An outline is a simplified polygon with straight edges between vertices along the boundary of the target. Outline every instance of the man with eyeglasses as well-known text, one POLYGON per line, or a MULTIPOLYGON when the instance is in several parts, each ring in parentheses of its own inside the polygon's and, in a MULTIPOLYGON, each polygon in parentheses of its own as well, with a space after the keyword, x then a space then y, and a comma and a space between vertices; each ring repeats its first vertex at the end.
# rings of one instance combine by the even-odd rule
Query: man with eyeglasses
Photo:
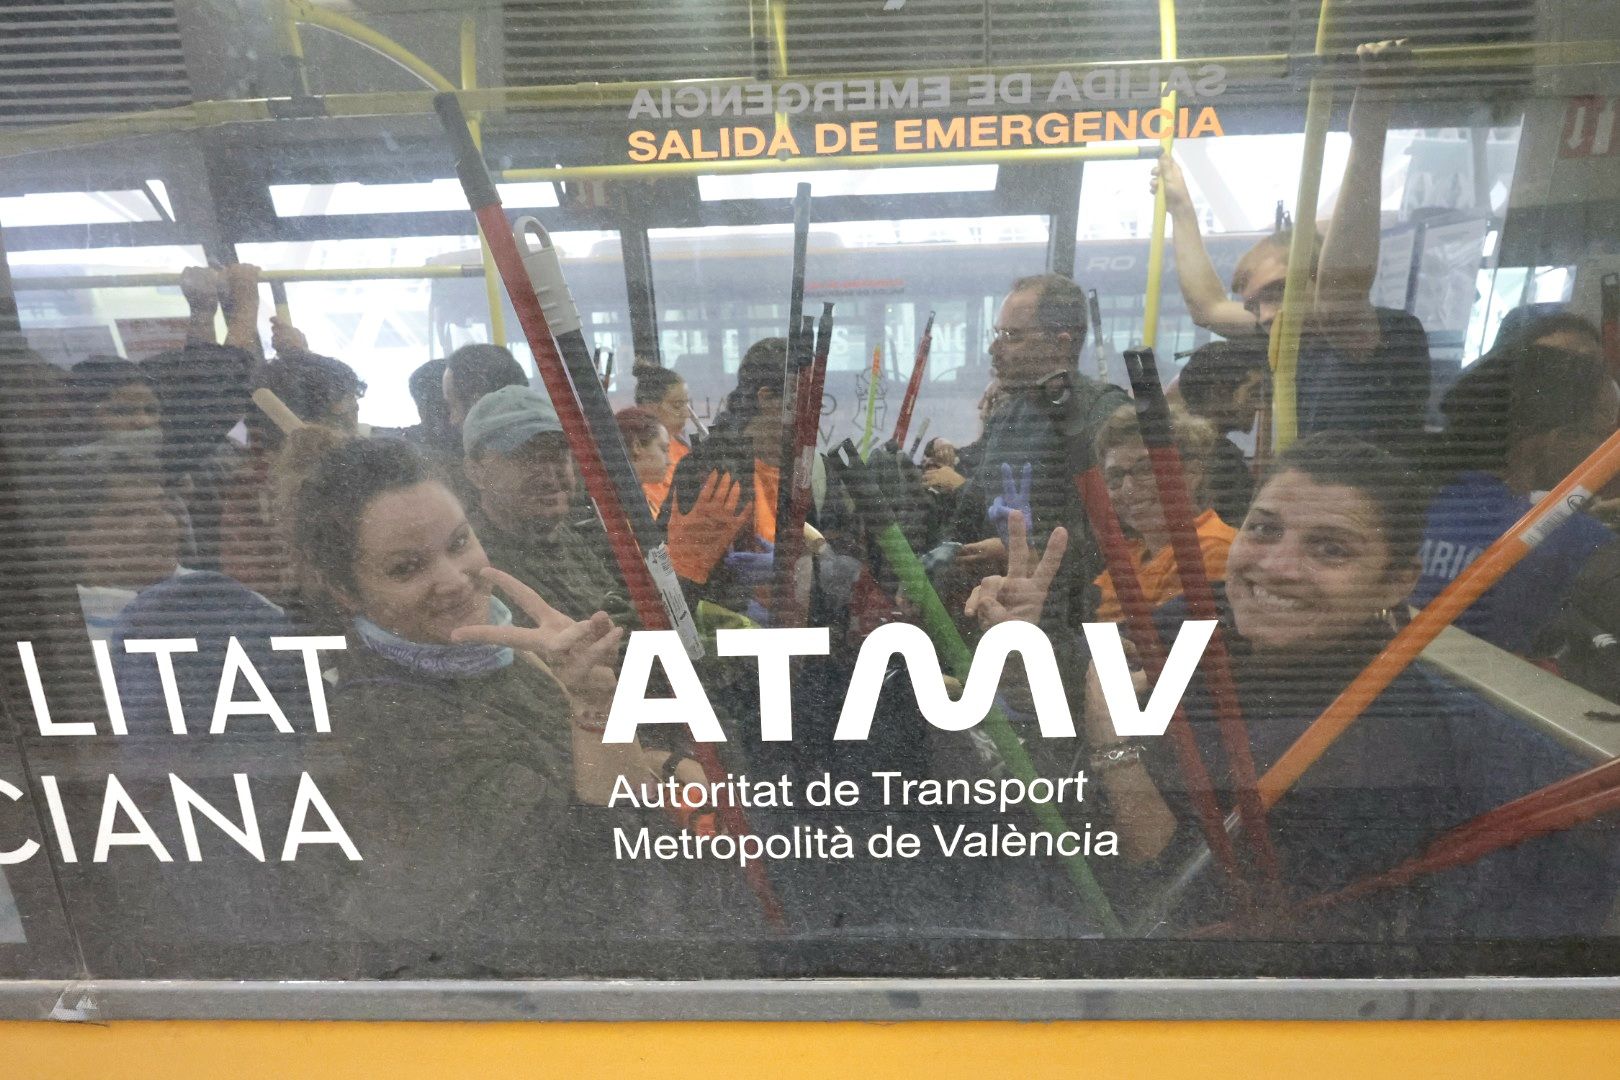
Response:
POLYGON ((1085 293, 1070 278, 1048 273, 1018 280, 1000 308, 989 346, 992 368, 1003 398, 987 419, 979 463, 958 497, 957 512, 951 526, 951 539, 962 544, 954 567, 971 580, 1006 571, 1005 522, 1008 514, 1028 511, 1034 544, 1059 525, 1067 527, 1071 540, 1046 617, 1076 624, 1086 616, 1090 600, 1086 589, 1101 567, 1074 480, 1093 465, 1095 437, 1108 416, 1130 400, 1121 389, 1084 376, 1078 366, 1088 330, 1085 293))
MULTIPOLYGON (((1398 450, 1422 432, 1429 396, 1431 363, 1423 324, 1407 312, 1374 306, 1369 296, 1378 268, 1383 154, 1394 90, 1388 79, 1389 66, 1403 53, 1400 41, 1360 46, 1360 82, 1349 117, 1351 149, 1332 219, 1312 250, 1305 328, 1300 341, 1297 371, 1298 432, 1302 436, 1330 429, 1349 430, 1398 450)), ((1154 170, 1153 187, 1162 182, 1174 227, 1174 254, 1182 294, 1194 322, 1230 339, 1251 341, 1269 337, 1282 304, 1293 231, 1283 227, 1258 242, 1240 258, 1234 270, 1229 297, 1203 245, 1197 215, 1179 166, 1167 157, 1154 170)))

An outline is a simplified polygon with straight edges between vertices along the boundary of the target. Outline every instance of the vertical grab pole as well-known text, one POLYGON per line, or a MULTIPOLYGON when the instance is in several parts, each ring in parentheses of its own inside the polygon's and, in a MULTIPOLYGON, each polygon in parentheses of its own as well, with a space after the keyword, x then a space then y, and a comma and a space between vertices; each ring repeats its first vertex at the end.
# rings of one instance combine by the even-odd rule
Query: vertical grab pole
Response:
POLYGON ((1272 445, 1263 449, 1282 452, 1298 438, 1297 387, 1298 350, 1305 314, 1312 305, 1311 284, 1311 257, 1316 237, 1316 214, 1327 132, 1334 94, 1319 70, 1329 42, 1333 0, 1322 0, 1315 45, 1318 70, 1311 76, 1307 100, 1300 179, 1296 197, 1283 300, 1271 334, 1269 359, 1273 374, 1273 386, 1266 418, 1272 435, 1272 445))
POLYGON ((776 625, 784 625, 794 612, 794 570, 803 544, 793 520, 796 463, 799 455, 798 414, 804 374, 808 371, 813 351, 813 329, 807 332, 803 313, 805 273, 811 208, 811 184, 799 183, 793 203, 794 217, 793 263, 791 270, 786 362, 782 381, 779 476, 775 514, 775 550, 770 610, 776 625))
MULTIPOLYGON (((492 258, 488 239, 480 233, 480 248, 484 282, 490 319, 491 344, 504 347, 507 343, 500 278, 492 258)), ((469 13, 463 17, 460 28, 460 65, 461 89, 466 90, 477 89, 476 36, 477 24, 476 15, 469 13)), ((469 126, 475 146, 482 148, 481 118, 476 114, 469 118, 469 126)))
MULTIPOLYGON (((1143 344, 1150 349, 1156 346, 1161 303, 1167 211, 1165 187, 1161 182, 1155 196, 1144 308, 1143 344)), ((1177 58, 1177 20, 1175 0, 1159 0, 1161 59, 1167 63, 1177 58)), ((1161 156, 1167 160, 1172 154, 1177 113, 1177 94, 1167 83, 1161 101, 1161 110, 1166 119, 1160 144, 1161 156)))

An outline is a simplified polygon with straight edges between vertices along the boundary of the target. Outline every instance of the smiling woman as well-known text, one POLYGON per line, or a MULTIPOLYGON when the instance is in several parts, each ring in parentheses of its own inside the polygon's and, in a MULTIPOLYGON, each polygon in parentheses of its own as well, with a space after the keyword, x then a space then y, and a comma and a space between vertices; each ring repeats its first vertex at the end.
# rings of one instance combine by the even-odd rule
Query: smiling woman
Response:
MULTIPOLYGON (((381 439, 341 443, 321 459, 299 493, 293 532, 298 556, 351 621, 331 696, 332 730, 356 769, 342 797, 363 862, 344 869, 336 884, 345 918, 362 938, 382 946, 375 960, 393 973, 445 974, 566 967, 572 958, 557 942, 619 916, 588 847, 600 818, 581 819, 574 803, 602 803, 615 781, 652 781, 668 754, 647 755, 639 745, 604 747, 596 734, 613 692, 612 662, 621 634, 602 613, 576 623, 510 577, 492 569, 459 501, 408 444, 381 439), (495 586, 524 610, 537 628, 517 629, 495 586)), ((604 811, 624 825, 628 811, 604 811)))
MULTIPOLYGON (((1263 773, 1293 743, 1303 729, 1394 633, 1390 611, 1408 594, 1416 575, 1424 493, 1402 462, 1366 444, 1340 436, 1307 438, 1280 456, 1229 550, 1225 593, 1218 596, 1255 769, 1263 773)), ((1245 836, 1238 846, 1255 874, 1273 861, 1284 897, 1303 898, 1360 878, 1421 849, 1425 842, 1465 818, 1468 793, 1457 763, 1466 738, 1425 677, 1414 671, 1394 682, 1306 779, 1271 809, 1267 837, 1245 836)), ((1097 719, 1107 715, 1095 676, 1088 687, 1087 730, 1094 771, 1121 818, 1122 847, 1155 891, 1164 886, 1163 869, 1180 866, 1196 845, 1192 806, 1177 763, 1159 742, 1127 744, 1097 719)), ((1453 879, 1446 888, 1381 896, 1318 916, 1331 927, 1376 927, 1384 936, 1419 938, 1439 934, 1457 915, 1489 903, 1476 883, 1453 879)), ((1240 916, 1227 880, 1208 873, 1183 891, 1171 890, 1165 911, 1172 923, 1189 928, 1240 916)), ((1234 785, 1220 751, 1208 689, 1197 680, 1183 703, 1223 806, 1233 805, 1234 785)), ((1292 928, 1271 921, 1242 927, 1243 933, 1321 933, 1322 923, 1292 928)), ((1175 627, 1187 614, 1179 599, 1159 609, 1161 628, 1175 627)))

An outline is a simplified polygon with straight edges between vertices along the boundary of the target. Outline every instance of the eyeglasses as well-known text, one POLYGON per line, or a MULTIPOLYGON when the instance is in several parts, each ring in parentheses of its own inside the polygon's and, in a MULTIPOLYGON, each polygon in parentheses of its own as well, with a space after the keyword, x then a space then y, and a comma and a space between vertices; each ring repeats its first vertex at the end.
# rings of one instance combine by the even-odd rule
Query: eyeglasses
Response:
POLYGON ((1009 345, 1016 344, 1034 335, 1049 334, 1053 333, 1051 329, 1040 327, 993 327, 986 343, 992 345, 998 342, 1009 345))

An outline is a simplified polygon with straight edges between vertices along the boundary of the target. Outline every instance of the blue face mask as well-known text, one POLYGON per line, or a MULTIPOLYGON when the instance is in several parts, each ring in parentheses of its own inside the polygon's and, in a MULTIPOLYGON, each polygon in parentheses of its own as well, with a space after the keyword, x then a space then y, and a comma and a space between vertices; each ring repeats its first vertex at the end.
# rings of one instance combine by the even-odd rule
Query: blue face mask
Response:
MULTIPOLYGON (((385 630, 365 617, 357 614, 353 619, 353 626, 365 646, 388 660, 418 673, 436 678, 468 678, 490 673, 508 667, 514 661, 514 651, 510 647, 476 643, 426 644, 411 641, 385 630)), ((498 598, 490 596, 490 625, 511 626, 512 611, 498 598)))

